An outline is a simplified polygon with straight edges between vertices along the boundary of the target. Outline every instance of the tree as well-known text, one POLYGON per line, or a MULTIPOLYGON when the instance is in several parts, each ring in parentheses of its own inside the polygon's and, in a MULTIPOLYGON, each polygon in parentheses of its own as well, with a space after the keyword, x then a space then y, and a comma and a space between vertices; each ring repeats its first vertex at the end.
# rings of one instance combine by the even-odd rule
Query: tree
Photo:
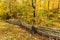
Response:
POLYGON ((32 0, 32 6, 34 10, 33 13, 34 20, 33 18, 33 25, 35 23, 35 19, 36 15, 35 16, 36 12, 36 0, 32 0))

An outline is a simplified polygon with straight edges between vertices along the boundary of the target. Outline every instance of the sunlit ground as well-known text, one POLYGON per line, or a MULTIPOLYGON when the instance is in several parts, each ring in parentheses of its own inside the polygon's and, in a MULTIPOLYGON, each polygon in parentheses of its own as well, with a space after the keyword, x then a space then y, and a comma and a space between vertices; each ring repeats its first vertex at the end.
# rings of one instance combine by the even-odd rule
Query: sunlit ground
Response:
POLYGON ((32 34, 30 33, 26 30, 19 27, 20 26, 10 24, 3 21, 0 21, 0 40, 44 40, 45 39, 46 40, 48 38, 45 38, 36 34, 32 34))

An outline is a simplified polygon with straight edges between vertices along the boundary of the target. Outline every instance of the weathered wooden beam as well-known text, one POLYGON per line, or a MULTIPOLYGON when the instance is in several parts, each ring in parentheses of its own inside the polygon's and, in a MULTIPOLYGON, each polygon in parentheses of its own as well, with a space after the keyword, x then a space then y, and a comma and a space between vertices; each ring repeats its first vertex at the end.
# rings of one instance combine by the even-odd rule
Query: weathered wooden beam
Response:
POLYGON ((28 24, 21 20, 15 19, 9 19, 11 20, 7 20, 5 21, 12 24, 21 25, 26 28, 29 29, 29 30, 35 32, 33 33, 37 32, 38 34, 42 34, 42 35, 55 38, 59 38, 60 40, 60 28, 52 28, 44 27, 40 27, 33 25, 28 24))

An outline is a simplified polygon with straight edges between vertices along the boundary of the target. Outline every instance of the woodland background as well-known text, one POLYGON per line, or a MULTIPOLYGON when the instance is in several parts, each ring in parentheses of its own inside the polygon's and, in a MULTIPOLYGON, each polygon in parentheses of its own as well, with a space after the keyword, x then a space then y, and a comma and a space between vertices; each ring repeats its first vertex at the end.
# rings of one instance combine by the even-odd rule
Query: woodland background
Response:
MULTIPOLYGON (((54 39, 50 39, 47 37, 40 35, 31 33, 23 28, 20 28, 23 26, 21 26, 10 24, 6 22, 5 21, 5 20, 12 19, 19 19, 26 22, 27 23, 33 25, 37 25, 38 28, 38 26, 41 27, 53 27, 51 28, 55 27, 58 28, 56 27, 60 28, 60 0, 0 0, 0 40, 54 40, 54 39)), ((56 39, 57 40, 58 40, 58 38, 56 39)), ((58 32, 59 32, 59 31, 58 30, 58 32)))
POLYGON ((33 24, 38 26, 42 26, 45 27, 43 26, 50 27, 60 27, 59 23, 60 25, 60 0, 0 0, 0 19, 3 20, 10 19, 14 19, 12 18, 17 19, 23 20, 27 23, 30 24, 34 25, 33 24))

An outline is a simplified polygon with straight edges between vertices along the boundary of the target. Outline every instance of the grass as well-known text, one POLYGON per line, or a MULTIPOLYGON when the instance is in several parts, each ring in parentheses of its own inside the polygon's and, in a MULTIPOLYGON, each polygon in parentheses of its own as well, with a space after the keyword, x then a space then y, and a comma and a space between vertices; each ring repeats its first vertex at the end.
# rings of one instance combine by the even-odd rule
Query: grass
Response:
POLYGON ((0 21, 0 40, 45 40, 46 38, 42 36, 40 36, 37 34, 32 34, 26 30, 21 28, 20 27, 20 26, 15 25, 7 23, 3 21, 0 21))

